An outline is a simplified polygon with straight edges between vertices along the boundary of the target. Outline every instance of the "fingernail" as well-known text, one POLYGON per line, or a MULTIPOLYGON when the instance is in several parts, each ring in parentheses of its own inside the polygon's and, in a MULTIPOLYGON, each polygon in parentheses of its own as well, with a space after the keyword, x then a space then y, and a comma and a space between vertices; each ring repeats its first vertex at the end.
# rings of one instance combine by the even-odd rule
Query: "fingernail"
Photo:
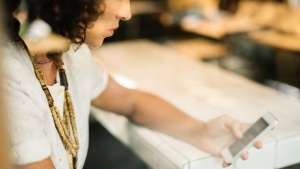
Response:
POLYGON ((242 138, 243 137, 243 133, 240 129, 238 132, 239 133, 237 133, 239 138, 242 138))

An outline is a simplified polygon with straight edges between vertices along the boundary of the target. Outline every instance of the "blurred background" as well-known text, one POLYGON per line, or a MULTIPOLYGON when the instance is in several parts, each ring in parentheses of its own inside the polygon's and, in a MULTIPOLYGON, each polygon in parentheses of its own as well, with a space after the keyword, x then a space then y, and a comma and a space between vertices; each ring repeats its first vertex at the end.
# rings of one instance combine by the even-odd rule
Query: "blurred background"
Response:
POLYGON ((299 55, 300 49, 300 4, 299 0, 193 0, 132 0, 132 11, 133 15, 132 20, 120 23, 120 27, 112 38, 105 39, 107 43, 111 42, 138 39, 149 39, 171 47, 192 57, 198 60, 211 63, 241 75, 258 82, 272 87, 291 98, 299 99, 300 77, 300 59, 299 55))
MULTIPOLYGON (((9 169, 11 168, 10 163, 10 159, 8 153, 8 145, 9 145, 5 123, 5 117, 3 100, 2 91, 2 78, 0 78, 0 169, 9 169)), ((3 19, 4 21, 3 12, 2 14, 3 10, 2 1, 0 1, 0 37, 3 37, 4 35, 4 26, 3 19)), ((2 65, 2 58, 1 60, 2 54, 2 50, 3 40, 0 40, 0 65, 2 65)))

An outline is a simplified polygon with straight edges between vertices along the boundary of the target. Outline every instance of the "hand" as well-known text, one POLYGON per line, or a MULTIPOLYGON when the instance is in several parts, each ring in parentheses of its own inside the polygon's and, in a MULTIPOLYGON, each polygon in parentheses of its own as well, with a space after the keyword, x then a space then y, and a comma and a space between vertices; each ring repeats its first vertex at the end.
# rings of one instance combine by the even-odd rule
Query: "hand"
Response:
MULTIPOLYGON (((242 123, 239 121, 231 117, 226 115, 223 115, 218 117, 207 122, 204 127, 204 132, 203 141, 202 143, 205 148, 204 150, 212 154, 217 156, 221 156, 221 151, 225 148, 237 138, 242 138, 243 136, 244 131, 246 131, 250 125, 251 124, 242 123)), ((254 145, 254 147, 258 148, 258 149, 262 147, 262 145, 261 141, 257 141, 254 145)), ((245 161, 248 157, 248 153, 243 153, 241 157, 245 161)), ((227 163, 223 162, 223 167, 225 167, 229 166, 227 163)))

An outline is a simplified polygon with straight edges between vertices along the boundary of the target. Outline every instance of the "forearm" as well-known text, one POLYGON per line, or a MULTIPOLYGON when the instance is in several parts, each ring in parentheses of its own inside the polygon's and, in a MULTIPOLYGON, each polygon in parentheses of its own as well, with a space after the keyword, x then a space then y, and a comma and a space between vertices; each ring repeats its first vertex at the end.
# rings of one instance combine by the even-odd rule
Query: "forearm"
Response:
POLYGON ((137 92, 137 101, 134 107, 133 113, 130 114, 129 119, 135 123, 167 134, 190 143, 196 145, 195 140, 199 141, 203 133, 204 123, 191 117, 177 108, 171 104, 160 98, 153 95, 141 92, 137 92))
POLYGON ((193 118, 184 113, 180 110, 174 106, 160 98, 151 94, 135 90, 127 89, 121 86, 117 83, 111 78, 106 89, 99 97, 92 101, 92 105, 96 107, 128 117, 133 123, 153 129, 167 134, 190 143, 196 145, 203 134, 204 123, 193 118))

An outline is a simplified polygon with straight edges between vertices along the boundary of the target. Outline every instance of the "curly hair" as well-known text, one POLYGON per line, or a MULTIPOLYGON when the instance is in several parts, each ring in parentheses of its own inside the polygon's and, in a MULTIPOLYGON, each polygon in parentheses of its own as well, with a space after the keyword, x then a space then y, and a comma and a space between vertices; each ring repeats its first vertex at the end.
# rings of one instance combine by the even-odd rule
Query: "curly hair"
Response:
MULTIPOLYGON (((26 0, 26 5, 27 3, 29 13, 28 20, 30 22, 37 18, 43 19, 45 21, 51 26, 54 32, 71 40, 74 44, 81 45, 85 40, 85 36, 86 28, 93 26, 92 24, 104 11, 105 6, 104 5, 103 0, 26 0)), ((9 32, 12 40, 16 41, 20 41, 20 36, 18 35, 20 27, 20 23, 13 16, 13 12, 15 12, 20 4, 22 0, 6 0, 4 4, 6 11, 6 25, 9 32)))
POLYGON ((36 18, 40 18, 47 22, 52 28, 54 32, 67 38, 71 40, 74 44, 81 45, 85 40, 85 36, 86 28, 91 27, 93 22, 96 21, 99 16, 103 13, 104 9, 104 5, 103 0, 27 0, 28 7, 29 11, 29 22, 36 18))
POLYGON ((12 40, 17 41, 21 40, 20 39, 19 35, 18 37, 19 28, 20 30, 20 25, 19 21, 15 18, 13 17, 13 13, 17 8, 21 2, 21 0, 6 0, 4 4, 3 2, 4 7, 5 8, 3 8, 6 13, 4 13, 4 19, 5 27, 6 31, 12 40))

